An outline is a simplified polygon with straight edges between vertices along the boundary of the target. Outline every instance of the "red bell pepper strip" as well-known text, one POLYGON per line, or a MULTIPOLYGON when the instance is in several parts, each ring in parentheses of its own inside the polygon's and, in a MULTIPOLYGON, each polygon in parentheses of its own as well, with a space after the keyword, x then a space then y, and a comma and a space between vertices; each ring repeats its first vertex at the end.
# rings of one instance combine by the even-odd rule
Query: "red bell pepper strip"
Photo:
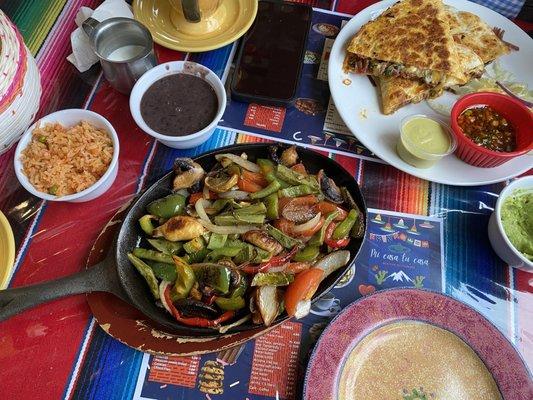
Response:
POLYGON ((204 299, 204 302, 208 305, 212 305, 215 301, 217 297, 215 294, 212 294, 204 299))
POLYGON ((349 243, 351 238, 347 237, 342 239, 337 240, 333 240, 331 237, 337 225, 333 222, 331 222, 328 226, 325 233, 325 237, 324 241, 326 245, 332 248, 341 248, 346 247, 349 243))
POLYGON ((266 272, 272 268, 284 265, 294 256, 299 249, 298 246, 294 246, 290 251, 282 255, 272 257, 269 261, 264 262, 258 265, 246 264, 240 268, 244 273, 249 274, 255 274, 261 272, 266 272))
POLYGON ((283 265, 289 261, 297 252, 299 250, 298 246, 294 246, 291 250, 283 255, 276 256, 272 257, 269 261, 259 264, 258 272, 267 272, 270 268, 279 266, 283 265))
POLYGON ((224 322, 225 322, 234 317, 236 311, 228 311, 224 312, 221 316, 215 319, 211 320, 206 318, 196 317, 183 317, 173 304, 170 297, 170 285, 164 290, 164 296, 167 304, 176 320, 181 323, 188 326, 201 327, 212 327, 217 326, 224 322))

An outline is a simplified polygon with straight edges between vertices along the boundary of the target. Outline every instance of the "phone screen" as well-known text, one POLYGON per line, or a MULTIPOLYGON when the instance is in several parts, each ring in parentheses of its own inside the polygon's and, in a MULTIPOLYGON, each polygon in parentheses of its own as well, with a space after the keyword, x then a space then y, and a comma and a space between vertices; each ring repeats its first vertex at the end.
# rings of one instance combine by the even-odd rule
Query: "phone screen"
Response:
POLYGON ((240 59, 235 72, 233 83, 233 91, 240 95, 266 98, 288 102, 295 96, 311 16, 311 7, 282 2, 260 1, 256 19, 250 30, 243 41, 240 59))

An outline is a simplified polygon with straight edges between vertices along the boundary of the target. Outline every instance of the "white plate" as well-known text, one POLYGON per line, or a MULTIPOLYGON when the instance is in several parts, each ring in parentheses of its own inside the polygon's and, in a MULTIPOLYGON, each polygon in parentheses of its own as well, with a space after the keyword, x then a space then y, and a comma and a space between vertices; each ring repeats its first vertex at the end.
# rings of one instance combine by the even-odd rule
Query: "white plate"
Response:
MULTIPOLYGON (((426 180, 453 185, 469 186, 493 183, 505 180, 525 172, 533 167, 533 155, 524 155, 495 168, 478 168, 465 163, 453 155, 445 158, 429 169, 418 169, 404 162, 397 154, 395 148, 399 133, 399 123, 405 116, 415 114, 426 114, 432 116, 440 116, 425 102, 409 105, 400 109, 391 115, 381 114, 378 93, 365 75, 345 74, 342 69, 346 45, 363 24, 379 15, 383 11, 394 4, 397 0, 384 0, 365 9, 351 19, 340 32, 335 41, 330 56, 328 71, 329 85, 335 105, 344 122, 361 143, 383 160, 403 171, 426 180), (342 83, 347 77, 353 82, 349 85, 342 83), (363 118, 360 114, 366 110, 367 118, 363 118)), ((488 24, 505 30, 505 40, 520 47, 520 51, 514 51, 498 59, 499 65, 514 75, 517 81, 528 84, 529 88, 533 88, 533 74, 531 74, 531 64, 533 60, 533 40, 523 31, 509 20, 497 13, 483 6, 463 0, 449 0, 444 3, 456 8, 476 14, 488 24)), ((447 94, 440 102, 458 97, 447 94)))

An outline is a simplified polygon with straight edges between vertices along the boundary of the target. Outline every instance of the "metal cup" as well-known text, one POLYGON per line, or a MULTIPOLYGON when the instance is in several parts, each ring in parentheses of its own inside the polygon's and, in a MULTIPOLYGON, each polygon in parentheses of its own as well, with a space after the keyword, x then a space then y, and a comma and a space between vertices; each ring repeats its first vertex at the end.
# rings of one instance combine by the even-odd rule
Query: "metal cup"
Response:
POLYGON ((189 22, 196 23, 200 22, 201 20, 205 20, 212 16, 216 12, 220 5, 221 0, 169 0, 173 8, 184 15, 185 19, 189 22))
POLYGON ((135 83, 144 73, 157 65, 157 59, 153 47, 153 39, 147 28, 136 20, 121 17, 108 19, 102 22, 89 18, 83 22, 82 27, 88 36, 92 46, 100 61, 105 77, 116 90, 125 94, 129 94, 135 83))

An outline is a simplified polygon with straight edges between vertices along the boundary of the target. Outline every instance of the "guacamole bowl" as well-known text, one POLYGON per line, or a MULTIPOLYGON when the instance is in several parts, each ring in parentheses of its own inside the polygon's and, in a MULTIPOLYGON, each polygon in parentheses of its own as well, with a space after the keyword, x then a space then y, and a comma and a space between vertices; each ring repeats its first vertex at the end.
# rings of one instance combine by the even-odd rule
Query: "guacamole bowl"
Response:
POLYGON ((531 255, 528 249, 532 249, 533 235, 531 231, 531 224, 533 224, 533 202, 526 200, 531 200, 533 193, 533 176, 526 176, 515 180, 505 187, 500 194, 493 213, 490 218, 488 228, 488 233, 491 244, 498 256, 510 266, 522 269, 529 272, 533 272, 533 261, 528 258, 524 253, 526 250, 531 255))

